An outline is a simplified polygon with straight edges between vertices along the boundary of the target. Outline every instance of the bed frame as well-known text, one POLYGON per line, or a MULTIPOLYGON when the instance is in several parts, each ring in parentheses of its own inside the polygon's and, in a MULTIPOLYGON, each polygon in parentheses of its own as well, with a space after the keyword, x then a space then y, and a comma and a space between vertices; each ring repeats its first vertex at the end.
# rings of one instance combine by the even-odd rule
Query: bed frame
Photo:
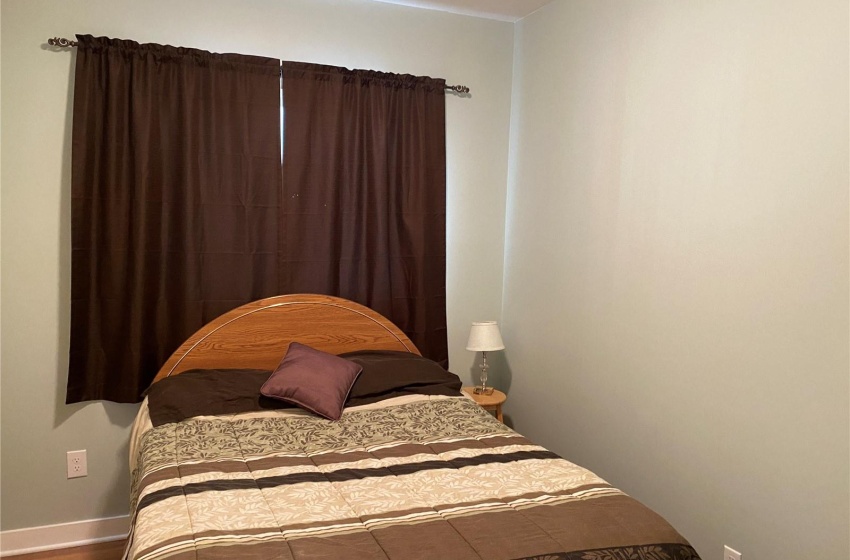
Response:
POLYGON ((339 297, 311 294, 293 294, 266 298, 249 303, 223 314, 200 329, 186 340, 163 365, 153 382, 195 368, 211 369, 236 368, 274 369, 285 354, 291 342, 298 342, 335 355, 356 350, 398 350, 420 354, 417 348, 399 328, 382 315, 364 306, 339 297))

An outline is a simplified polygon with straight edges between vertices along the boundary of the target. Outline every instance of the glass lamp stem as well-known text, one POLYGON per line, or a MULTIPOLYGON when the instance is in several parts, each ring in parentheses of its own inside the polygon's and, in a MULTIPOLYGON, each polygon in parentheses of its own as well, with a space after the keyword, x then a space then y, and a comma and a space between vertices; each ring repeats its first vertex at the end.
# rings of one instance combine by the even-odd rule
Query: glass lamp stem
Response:
POLYGON ((486 351, 482 351, 482 362, 480 366, 481 369, 480 378, 481 385, 475 389, 474 394, 483 394, 488 395, 493 393, 493 388, 487 387, 488 371, 488 367, 486 356, 486 351))

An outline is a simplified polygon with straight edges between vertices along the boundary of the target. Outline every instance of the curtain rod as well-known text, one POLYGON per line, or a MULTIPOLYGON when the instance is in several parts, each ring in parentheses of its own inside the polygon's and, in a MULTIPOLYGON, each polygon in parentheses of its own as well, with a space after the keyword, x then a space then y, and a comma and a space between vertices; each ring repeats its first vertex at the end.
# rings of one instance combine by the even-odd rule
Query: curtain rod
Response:
MULTIPOLYGON (((78 46, 78 42, 76 41, 58 37, 47 39, 47 44, 54 47, 65 48, 72 48, 78 46)), ((470 91, 469 87, 461 85, 445 85, 445 89, 460 94, 466 94, 470 91)))

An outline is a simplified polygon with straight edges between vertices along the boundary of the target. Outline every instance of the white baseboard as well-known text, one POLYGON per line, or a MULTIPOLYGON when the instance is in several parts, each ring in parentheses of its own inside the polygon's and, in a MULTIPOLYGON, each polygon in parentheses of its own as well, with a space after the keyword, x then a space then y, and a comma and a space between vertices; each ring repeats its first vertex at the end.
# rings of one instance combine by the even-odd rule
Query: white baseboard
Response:
POLYGON ((59 524, 0 532, 0 556, 11 556, 28 553, 79 546, 122 539, 127 536, 129 529, 129 516, 115 517, 59 524))

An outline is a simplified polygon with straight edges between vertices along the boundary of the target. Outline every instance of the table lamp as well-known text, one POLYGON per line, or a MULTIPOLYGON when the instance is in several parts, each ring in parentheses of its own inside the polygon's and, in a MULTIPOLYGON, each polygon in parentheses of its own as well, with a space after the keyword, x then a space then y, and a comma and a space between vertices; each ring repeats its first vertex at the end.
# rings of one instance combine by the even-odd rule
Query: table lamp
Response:
POLYGON ((493 391, 493 387, 487 387, 487 374, 488 366, 486 357, 487 351, 503 350, 505 347, 496 321, 485 321, 483 322, 473 322, 472 325, 466 349, 470 351, 482 351, 482 358, 480 380, 481 384, 474 389, 474 394, 481 394, 490 395, 493 391))

